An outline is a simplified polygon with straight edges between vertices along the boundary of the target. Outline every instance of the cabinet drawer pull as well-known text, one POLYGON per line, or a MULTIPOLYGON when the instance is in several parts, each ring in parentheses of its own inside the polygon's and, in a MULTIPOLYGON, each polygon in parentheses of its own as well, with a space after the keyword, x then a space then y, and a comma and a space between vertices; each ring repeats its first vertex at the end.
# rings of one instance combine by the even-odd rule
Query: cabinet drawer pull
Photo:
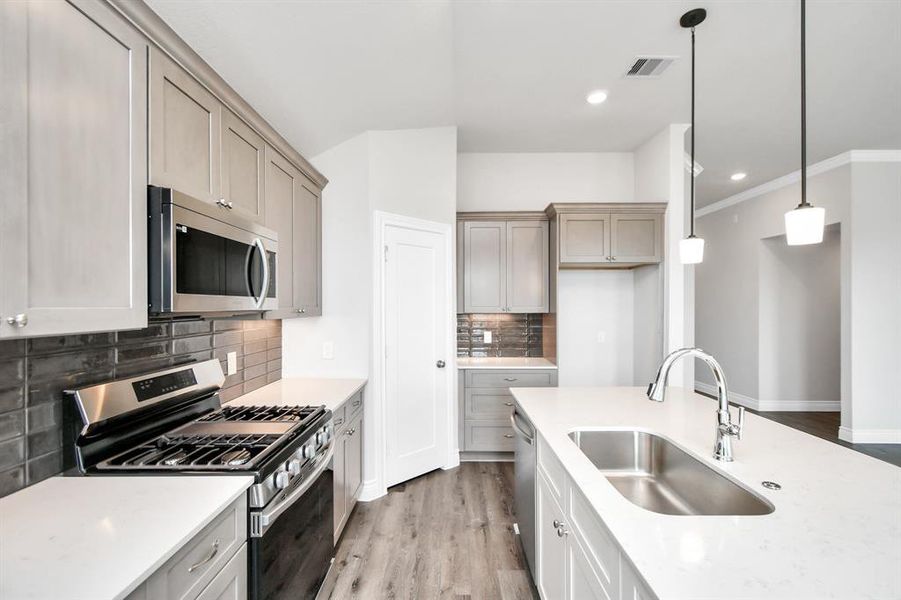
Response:
POLYGON ((512 438, 514 437, 513 434, 504 434, 504 437, 507 438, 512 438))
POLYGON ((505 406, 512 407, 514 404, 511 402, 504 402, 505 406))
POLYGON ((342 418, 335 419, 333 425, 335 426, 339 426, 343 424, 344 420, 343 416, 342 418))
POLYGON ((211 550, 208 556, 202 560, 188 568, 188 572, 191 573, 200 567, 209 562, 217 555, 219 548, 220 543, 220 539, 217 538, 214 542, 212 546, 211 550))
POLYGON ((511 382, 517 381, 519 379, 517 378, 506 377, 505 379, 504 377, 504 381, 511 382))
POLYGON ((354 401, 353 400, 352 406, 356 407, 360 405, 362 403, 362 399, 358 399, 354 401))

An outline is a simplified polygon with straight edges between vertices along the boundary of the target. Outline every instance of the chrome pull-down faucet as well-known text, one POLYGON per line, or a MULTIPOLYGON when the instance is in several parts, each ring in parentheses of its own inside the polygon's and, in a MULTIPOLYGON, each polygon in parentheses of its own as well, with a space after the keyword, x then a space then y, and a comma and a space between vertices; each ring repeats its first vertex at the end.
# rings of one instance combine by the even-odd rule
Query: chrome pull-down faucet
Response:
POLYGON ((698 348, 682 348, 671 353, 665 358, 660 367, 654 382, 648 385, 647 395, 652 401, 661 402, 665 401, 666 387, 669 372, 675 362, 682 357, 691 356, 699 358, 705 362, 712 370, 717 386, 717 396, 718 402, 716 436, 714 451, 714 459, 730 463, 733 459, 732 444, 732 438, 736 437, 740 440, 742 436, 745 408, 739 406, 738 424, 733 424, 728 402, 728 391, 725 377, 722 368, 715 358, 698 348))

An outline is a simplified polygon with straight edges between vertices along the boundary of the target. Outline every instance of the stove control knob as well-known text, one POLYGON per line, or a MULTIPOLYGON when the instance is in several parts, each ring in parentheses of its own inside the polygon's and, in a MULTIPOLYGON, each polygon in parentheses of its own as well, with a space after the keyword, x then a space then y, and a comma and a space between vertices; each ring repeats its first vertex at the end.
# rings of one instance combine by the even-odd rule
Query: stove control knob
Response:
POLYGON ((286 471, 279 471, 275 476, 275 487, 279 490, 283 490, 287 488, 289 484, 290 478, 290 474, 286 471))
POLYGON ((300 460, 296 459, 292 459, 288 462, 287 469, 288 467, 288 472, 291 476, 295 476, 299 475, 301 469, 301 465, 300 460))
POLYGON ((314 444, 308 444, 303 447, 303 456, 308 459, 312 459, 316 454, 314 444))
POLYGON ((324 437, 322 431, 320 431, 315 434, 315 443, 318 445, 322 445, 324 442, 324 437))
POLYGON ((327 442, 331 440, 332 438, 332 431, 331 426, 326 426, 323 430, 324 441, 327 442))

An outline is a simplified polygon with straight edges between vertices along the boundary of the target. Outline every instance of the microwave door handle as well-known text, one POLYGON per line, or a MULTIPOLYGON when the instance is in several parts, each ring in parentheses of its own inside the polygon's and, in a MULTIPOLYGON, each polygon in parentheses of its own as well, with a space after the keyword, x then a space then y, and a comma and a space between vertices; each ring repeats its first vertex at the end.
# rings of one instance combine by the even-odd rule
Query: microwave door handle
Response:
POLYGON ((268 256, 265 246, 260 238, 254 238, 253 245, 257 247, 260 253, 263 271, 263 280, 259 298, 256 301, 256 309, 261 309, 267 297, 270 283, 270 272, 268 256))
POLYGON ((255 303, 257 301, 257 297, 253 294, 253 271, 252 267, 253 265, 252 260, 254 252, 256 249, 256 239, 248 246, 245 261, 245 283, 247 296, 253 298, 255 303))

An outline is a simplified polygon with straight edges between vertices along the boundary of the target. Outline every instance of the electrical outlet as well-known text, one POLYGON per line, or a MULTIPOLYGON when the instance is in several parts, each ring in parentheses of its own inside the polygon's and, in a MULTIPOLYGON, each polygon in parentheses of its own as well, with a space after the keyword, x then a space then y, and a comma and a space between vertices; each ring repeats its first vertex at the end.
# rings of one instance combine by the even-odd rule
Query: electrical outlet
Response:
POLYGON ((484 341, 484 343, 492 343, 493 335, 491 331, 486 330, 483 335, 484 341))
POLYGON ((602 344, 606 342, 606 332, 604 331, 598 331, 597 336, 597 343, 602 344))
POLYGON ((237 356, 236 352, 227 352, 227 375, 234 375, 237 370, 237 356))
POLYGON ((322 358, 326 360, 334 360, 334 344, 331 340, 323 343, 322 350, 322 358))

